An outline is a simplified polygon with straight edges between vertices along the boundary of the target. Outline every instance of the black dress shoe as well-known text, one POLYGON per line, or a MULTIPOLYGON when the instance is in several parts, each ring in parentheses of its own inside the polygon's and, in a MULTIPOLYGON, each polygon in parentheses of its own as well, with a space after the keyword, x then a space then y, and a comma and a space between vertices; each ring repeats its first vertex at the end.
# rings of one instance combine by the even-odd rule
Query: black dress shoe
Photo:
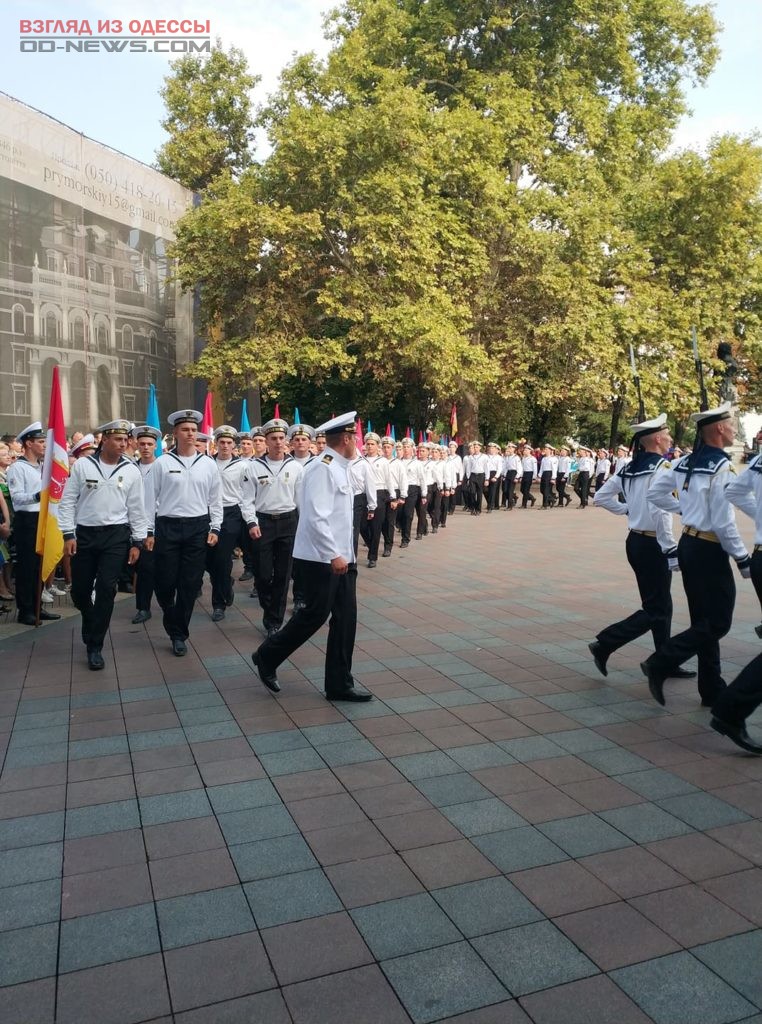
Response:
POLYGON ((151 611, 139 610, 135 615, 132 620, 132 624, 139 624, 143 623, 147 621, 152 617, 151 611))
POLYGON ((187 646, 184 640, 178 639, 172 639, 172 651, 175 656, 182 657, 187 654, 187 646))
POLYGON ((726 722, 718 718, 713 716, 710 721, 710 725, 712 729, 728 738, 738 746, 745 750, 757 755, 762 755, 762 746, 754 743, 746 729, 745 724, 737 725, 726 722))
POLYGON ((225 616, 225 612, 224 608, 214 608, 211 618, 212 618, 212 621, 217 622, 223 620, 225 616))
POLYGON ((383 559, 391 556, 391 549, 385 549, 382 554, 383 559))
POLYGON ((410 542, 407 540, 403 540, 401 543, 401 548, 406 548, 408 547, 410 542))
POLYGON ((234 600, 235 596, 231 586, 231 589, 226 599, 225 603, 226 607, 230 607, 234 604, 234 600))
POLYGON ((682 669, 683 668, 678 668, 670 672, 668 678, 683 679, 695 678, 697 674, 695 671, 682 669))
POLYGON ((238 578, 240 582, 245 582, 250 580, 254 578, 254 575, 252 571, 248 569, 246 569, 238 578))
POLYGON ((117 589, 119 593, 123 593, 130 594, 134 593, 133 586, 129 583, 121 582, 123 583, 119 583, 117 589))
POLYGON ((34 615, 18 615, 17 620, 18 623, 28 626, 37 626, 37 621, 34 615))
POLYGON ((95 671, 104 669, 105 663, 100 648, 90 647, 92 648, 88 648, 87 655, 88 669, 95 671))
POLYGON ((359 690, 355 688, 351 688, 336 694, 326 692, 325 696, 327 700, 337 702, 367 702, 373 699, 373 695, 365 690, 359 690))
POLYGON ((370 568, 376 567, 377 564, 376 560, 371 560, 369 559, 367 563, 367 567, 370 568))
POLYGON ((40 612, 40 621, 53 621, 61 619, 61 614, 49 612, 43 609, 40 612))
POLYGON ((266 634, 267 638, 272 637, 279 632, 281 626, 272 625, 266 628, 266 634))
POLYGON ((264 667, 261 660, 258 655, 258 651, 252 654, 252 661, 261 681, 271 692, 278 693, 281 689, 274 670, 269 670, 264 667))
POLYGON ((639 665, 648 681, 648 687, 652 696, 661 706, 665 706, 665 701, 663 693, 664 677, 655 673, 653 669, 647 664, 649 663, 645 661, 639 665))
POLYGON ((294 612, 303 611, 306 607, 306 603, 302 600, 298 600, 294 602, 293 608, 294 612))
POLYGON ((608 676, 607 667, 607 660, 609 655, 602 646, 599 641, 596 640, 587 645, 593 657, 594 663, 603 676, 608 676))

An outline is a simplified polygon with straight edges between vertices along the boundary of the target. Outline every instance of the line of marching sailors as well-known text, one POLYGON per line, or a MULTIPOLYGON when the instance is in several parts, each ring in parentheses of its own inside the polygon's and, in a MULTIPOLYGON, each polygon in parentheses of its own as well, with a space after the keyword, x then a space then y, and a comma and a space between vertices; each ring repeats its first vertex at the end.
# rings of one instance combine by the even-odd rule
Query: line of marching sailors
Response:
MULTIPOLYGON (((603 629, 589 646, 598 670, 606 676, 610 657, 623 645, 651 631, 655 650, 641 665, 653 698, 664 706, 664 689, 667 679, 696 676, 701 705, 711 709, 710 726, 745 750, 762 756, 762 747, 749 736, 745 722, 762 701, 762 653, 752 660, 729 686, 722 675, 719 642, 731 629, 737 591, 731 566, 734 560, 742 579, 751 579, 762 606, 762 455, 754 457, 746 470, 738 475, 725 450, 736 437, 730 401, 716 408, 692 414, 697 433, 693 452, 670 462, 664 457, 672 445, 665 414, 633 426, 633 459, 596 491, 594 503, 617 515, 627 515, 626 555, 635 574, 642 607, 628 617, 603 629), (690 622, 688 628, 671 637, 672 602, 670 591, 672 573, 680 570, 687 600, 690 622), (755 521, 755 544, 751 555, 738 532, 734 505, 755 521), (673 514, 680 514, 682 530, 678 543, 673 536, 673 514), (697 655, 698 673, 688 672, 679 666, 697 655)), ((762 639, 762 624, 755 630, 762 639)))

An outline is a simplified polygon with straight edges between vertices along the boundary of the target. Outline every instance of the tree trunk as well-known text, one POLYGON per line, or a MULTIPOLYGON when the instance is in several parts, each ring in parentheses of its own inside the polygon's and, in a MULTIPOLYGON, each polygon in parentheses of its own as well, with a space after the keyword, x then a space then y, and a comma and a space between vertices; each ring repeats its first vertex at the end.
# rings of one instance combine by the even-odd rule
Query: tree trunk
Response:
POLYGON ((462 391, 460 400, 457 405, 458 433, 463 442, 467 443, 472 440, 479 439, 479 404, 477 396, 473 392, 462 391))
POLYGON ((614 449, 617 440, 619 429, 619 422, 624 406, 624 401, 623 397, 617 397, 612 404, 610 432, 609 442, 608 446, 610 450, 614 449))

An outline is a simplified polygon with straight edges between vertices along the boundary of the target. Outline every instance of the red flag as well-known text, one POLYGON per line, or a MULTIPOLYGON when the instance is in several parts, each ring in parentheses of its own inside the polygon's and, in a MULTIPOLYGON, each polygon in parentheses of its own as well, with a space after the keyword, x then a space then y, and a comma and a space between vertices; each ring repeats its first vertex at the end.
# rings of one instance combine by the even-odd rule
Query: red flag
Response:
POLYGON ((407 438, 411 438, 411 428, 409 425, 406 429, 406 432, 405 437, 407 438))
POLYGON ((40 508, 36 540, 36 551, 41 557, 41 579, 46 581, 63 555, 63 536, 58 525, 58 507, 69 472, 66 436, 58 370, 57 365, 53 370, 45 457, 43 465, 40 494, 40 508))
POLYGON ((280 414, 279 403, 275 402, 274 412, 274 416, 275 420, 280 418, 280 414))
POLYGON ((363 453, 364 447, 363 431, 362 426, 362 420, 358 417, 356 424, 356 440, 358 452, 363 453))
POLYGON ((200 430, 201 432, 210 436, 213 434, 214 427, 213 423, 212 396, 211 391, 207 391, 203 417, 200 430))
POLYGON ((418 444, 419 443, 420 444, 424 442, 424 437, 423 432, 419 430, 418 444))
POLYGON ((386 437, 390 437, 391 435, 391 427, 389 422, 387 422, 385 434, 384 436, 386 437))

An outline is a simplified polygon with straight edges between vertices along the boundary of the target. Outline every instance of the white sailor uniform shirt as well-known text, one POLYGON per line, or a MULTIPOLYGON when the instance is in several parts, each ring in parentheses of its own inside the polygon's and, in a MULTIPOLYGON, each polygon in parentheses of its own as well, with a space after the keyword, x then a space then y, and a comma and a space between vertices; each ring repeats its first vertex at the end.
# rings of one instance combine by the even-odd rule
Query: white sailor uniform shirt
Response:
POLYGON ((557 475, 561 477, 568 477, 571 467, 571 460, 569 456, 559 456, 557 462, 557 475))
POLYGON ((157 459, 144 481, 146 513, 149 537, 154 533, 156 517, 181 518, 194 518, 210 515, 210 531, 219 534, 222 521, 222 488, 219 475, 214 461, 204 453, 183 457, 171 451, 157 459))
POLYGON ((444 486, 444 490, 455 490, 458 483, 457 466, 453 458, 447 458, 442 463, 443 468, 444 486))
POLYGON ((411 486, 417 486, 425 492, 427 484, 424 464, 414 456, 410 458, 403 458, 406 470, 408 481, 408 488, 411 486))
POLYGON ((639 455, 634 463, 629 463, 618 473, 608 479, 595 493, 593 499, 594 505, 605 509, 615 515, 627 515, 628 529, 641 533, 654 533, 663 553, 675 549, 676 543, 674 538, 671 512, 654 505, 649 496, 649 489, 655 473, 662 468, 668 468, 669 464, 659 453, 645 453, 639 455), (620 501, 620 494, 625 500, 620 501))
POLYGON ((377 490, 386 490, 393 498, 394 494, 394 486, 391 474, 390 465, 389 461, 384 456, 380 455, 370 456, 366 457, 375 480, 375 485, 377 490))
POLYGON ((484 474, 486 479, 489 472, 489 456, 485 453, 481 453, 472 457, 471 470, 471 475, 477 475, 484 474))
POLYGON ((6 473, 6 481, 9 491, 14 511, 33 512, 39 512, 40 508, 39 496, 42 485, 42 473, 43 463, 41 462, 36 465, 21 457, 9 466, 6 473))
POLYGON ((616 458, 614 466, 614 472, 618 473, 627 465, 632 461, 631 456, 627 455, 628 456, 620 456, 616 458))
POLYGON ((352 489, 353 496, 365 493, 369 512, 375 512, 377 504, 375 477, 366 458, 359 453, 349 464, 348 473, 352 489))
POLYGON ((539 474, 541 477, 544 472, 551 472, 551 479, 555 480, 558 470, 558 459, 554 456, 543 456, 540 463, 539 470, 539 474))
POLYGON ((502 476, 503 462, 503 457, 498 454, 493 455, 487 455, 487 461, 488 467, 486 473, 488 479, 493 477, 496 478, 502 476))
POLYGON ((585 472, 592 473, 594 469, 595 465, 594 461, 592 457, 587 456, 578 458, 578 472, 581 473, 585 472))
POLYGON ((299 456, 292 454, 291 457, 297 464, 301 465, 303 469, 313 461, 317 457, 311 453, 309 453, 305 456, 299 456))
POLYGON ((254 476, 250 460, 235 457, 225 460, 215 456, 214 460, 220 476, 222 492, 222 501, 223 509, 235 506, 239 507, 244 521, 249 528, 258 524, 255 499, 254 476))
POLYGON ((605 476, 609 475, 611 467, 611 462, 609 458, 598 459, 595 468, 595 473, 596 477, 602 474, 605 476))
POLYGON ((304 469, 293 457, 287 456, 281 461, 273 461, 267 455, 252 460, 248 468, 253 475, 256 509, 258 514, 276 515, 295 510, 300 507, 300 483, 304 469))
POLYGON ((448 456, 446 462, 450 467, 454 477, 455 483, 451 485, 453 489, 458 485, 463 477, 463 459, 457 454, 448 456))
POLYGON ((725 490, 725 498, 755 521, 755 547, 762 544, 762 455, 756 455, 749 463, 746 470, 737 475, 727 486, 725 490))
POLYGON ((524 456, 521 461, 522 465, 522 474, 527 473, 531 473, 534 478, 536 478, 538 473, 538 465, 535 456, 531 455, 527 456, 524 456))
POLYGON ((405 465, 402 459, 396 458, 392 460, 386 460, 388 464, 392 483, 392 488, 391 493, 392 497, 403 500, 407 498, 408 492, 408 477, 405 465))
POLYGON ((348 471, 349 463, 345 458, 333 451, 326 451, 312 462, 305 472, 302 489, 302 504, 293 549, 294 558, 329 564, 334 558, 341 557, 350 564, 355 561, 353 533, 353 490, 348 471))
POLYGON ((736 526, 734 510, 724 491, 736 474, 728 456, 722 449, 706 445, 696 454, 688 488, 684 488, 689 468, 689 456, 684 456, 672 463, 667 463, 654 473, 649 491, 649 502, 666 511, 675 511, 678 503, 683 523, 683 527, 714 534, 726 553, 739 562, 749 556, 736 526))
POLYGON ((468 454, 462 458, 462 478, 464 481, 468 479, 472 471, 472 466, 474 455, 468 454))
POLYGON ((74 539, 77 526, 88 527, 111 526, 129 524, 133 540, 142 542, 147 534, 147 520, 145 511, 143 479, 134 461, 122 456, 116 464, 107 464, 94 454, 78 459, 71 468, 58 509, 58 524, 65 540, 74 539))
POLYGON ((503 462, 503 475, 506 476, 510 471, 515 471, 518 476, 522 471, 522 462, 520 458, 517 454, 512 454, 514 455, 505 456, 503 462))

